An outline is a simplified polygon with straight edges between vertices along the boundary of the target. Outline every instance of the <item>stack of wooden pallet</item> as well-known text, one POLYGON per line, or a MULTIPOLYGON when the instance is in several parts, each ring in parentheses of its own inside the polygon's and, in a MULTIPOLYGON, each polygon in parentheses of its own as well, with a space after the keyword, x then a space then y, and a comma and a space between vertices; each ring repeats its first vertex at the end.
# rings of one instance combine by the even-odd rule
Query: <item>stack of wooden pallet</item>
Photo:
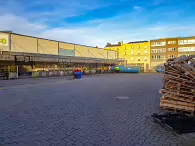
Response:
POLYGON ((170 60, 168 60, 165 64, 165 68, 164 77, 163 81, 164 85, 163 89, 159 90, 162 95, 160 106, 161 109, 164 110, 171 112, 181 112, 185 114, 191 115, 195 115, 195 57, 193 54, 192 56, 185 57, 187 56, 182 56, 178 58, 170 60))

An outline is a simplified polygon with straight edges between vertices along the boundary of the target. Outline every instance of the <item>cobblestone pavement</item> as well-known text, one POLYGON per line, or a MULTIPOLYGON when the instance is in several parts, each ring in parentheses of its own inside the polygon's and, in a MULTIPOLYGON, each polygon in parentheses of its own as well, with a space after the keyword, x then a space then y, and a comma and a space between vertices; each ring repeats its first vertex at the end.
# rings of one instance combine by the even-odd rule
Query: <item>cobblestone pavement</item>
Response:
POLYGON ((141 146, 139 145, 148 146, 167 146, 182 146, 182 139, 174 135, 151 120, 150 115, 155 112, 159 112, 159 106, 160 96, 158 91, 162 86, 162 78, 160 74, 116 74, 108 75, 87 76, 79 80, 68 80, 61 78, 57 78, 50 80, 46 79, 38 80, 36 84, 27 84, 21 85, 26 81, 22 80, 18 80, 19 85, 7 86, 0 90, 0 145, 27 146, 111 146, 141 146), (117 99, 118 96, 127 96, 128 98, 117 99))

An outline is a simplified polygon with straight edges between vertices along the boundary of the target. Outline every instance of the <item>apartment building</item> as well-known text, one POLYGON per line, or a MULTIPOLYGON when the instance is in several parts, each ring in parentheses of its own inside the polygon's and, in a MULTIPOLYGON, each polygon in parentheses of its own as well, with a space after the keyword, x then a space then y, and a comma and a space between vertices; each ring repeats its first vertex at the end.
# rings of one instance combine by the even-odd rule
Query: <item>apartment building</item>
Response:
POLYGON ((166 43, 167 45, 167 40, 163 38, 162 39, 152 40, 150 42, 151 55, 150 53, 151 60, 150 65, 151 63, 151 68, 152 70, 156 70, 158 67, 162 67, 164 64, 166 60, 167 56, 167 48, 166 43))
POLYGON ((191 37, 179 37, 178 40, 178 56, 187 55, 187 56, 191 55, 195 55, 195 36, 191 37))
POLYGON ((150 41, 151 47, 151 68, 152 70, 156 70, 158 67, 162 67, 166 61, 166 60, 178 57, 183 55, 187 55, 187 56, 191 55, 195 55, 195 36, 193 37, 184 37, 168 38, 164 38, 156 40, 152 40, 150 41))
POLYGON ((137 41, 135 42, 131 42, 124 44, 123 49, 122 47, 123 51, 120 53, 120 57, 122 58, 126 58, 127 61, 127 65, 132 66, 134 65, 139 66, 146 72, 150 70, 150 42, 148 41, 137 41))
POLYGON ((107 43, 107 44, 104 49, 106 50, 110 50, 117 51, 118 53, 118 58, 125 59, 126 61, 126 65, 129 66, 139 66, 145 71, 149 71, 150 67, 150 42, 148 41, 138 41, 134 42, 125 43, 121 42, 118 42, 118 44, 113 44, 107 43))
POLYGON ((113 44, 107 43, 107 44, 104 49, 106 50, 110 50, 117 51, 117 54, 118 58, 122 58, 126 60, 126 64, 130 66, 133 65, 138 65, 145 69, 143 70, 146 71, 151 70, 155 70, 158 68, 163 67, 166 60, 178 57, 182 55, 187 55, 187 56, 191 55, 195 55, 195 36, 191 37, 183 37, 167 38, 163 38, 147 41, 139 41, 126 43, 120 42, 117 43, 119 44, 113 44))

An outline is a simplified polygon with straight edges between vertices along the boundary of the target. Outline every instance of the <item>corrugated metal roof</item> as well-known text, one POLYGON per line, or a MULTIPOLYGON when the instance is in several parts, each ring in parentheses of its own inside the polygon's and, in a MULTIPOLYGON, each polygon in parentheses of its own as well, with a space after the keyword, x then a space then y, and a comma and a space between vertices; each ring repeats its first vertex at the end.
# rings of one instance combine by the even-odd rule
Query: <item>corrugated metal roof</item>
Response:
POLYGON ((121 61, 118 59, 112 59, 96 58, 85 57, 69 56, 53 55, 47 54, 43 54, 31 53, 17 52, 3 51, 3 54, 1 55, 9 55, 24 56, 31 56, 36 57, 49 58, 64 59, 68 59, 83 60, 94 60, 99 61, 97 60, 102 61, 121 61))

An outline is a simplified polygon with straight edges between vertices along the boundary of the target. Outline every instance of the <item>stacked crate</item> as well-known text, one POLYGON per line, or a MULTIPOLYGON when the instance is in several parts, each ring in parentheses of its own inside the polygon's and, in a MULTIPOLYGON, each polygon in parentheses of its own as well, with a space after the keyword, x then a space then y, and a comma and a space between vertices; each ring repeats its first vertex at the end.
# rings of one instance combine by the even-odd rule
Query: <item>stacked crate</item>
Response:
POLYGON ((182 56, 178 58, 170 60, 168 60, 165 64, 165 68, 163 81, 164 85, 163 89, 159 90, 162 95, 160 106, 161 109, 164 110, 171 112, 181 112, 185 114, 191 115, 195 115, 195 57, 194 55, 192 56, 182 56))

